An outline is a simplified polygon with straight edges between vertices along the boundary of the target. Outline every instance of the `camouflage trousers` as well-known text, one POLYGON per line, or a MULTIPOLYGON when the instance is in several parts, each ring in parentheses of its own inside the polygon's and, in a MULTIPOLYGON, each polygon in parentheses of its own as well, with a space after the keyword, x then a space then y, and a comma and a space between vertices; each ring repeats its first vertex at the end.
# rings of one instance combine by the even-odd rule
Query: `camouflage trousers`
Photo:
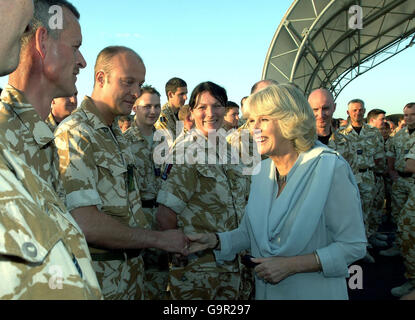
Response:
POLYGON ((239 272, 201 272, 186 268, 179 269, 172 269, 169 273, 169 280, 170 298, 174 300, 238 300, 240 284, 241 280, 241 276, 239 272))
POLYGON ((370 228, 376 232, 379 228, 382 222, 383 210, 385 203, 385 199, 386 195, 385 190, 385 184, 384 180, 382 176, 375 176, 375 191, 372 209, 371 213, 368 218, 369 218, 369 224, 370 228))
POLYGON ((367 172, 363 173, 359 173, 358 186, 360 194, 362 204, 363 218, 365 226, 366 233, 367 239, 371 236, 376 232, 374 222, 372 210, 374 201, 374 194, 376 189, 374 175, 372 171, 368 170, 367 172))
POLYGON ((255 281, 254 276, 254 272, 252 268, 248 268, 241 264, 240 266, 241 278, 238 301, 239 300, 249 300, 253 298, 254 296, 255 281))
POLYGON ((399 216, 398 217, 398 228, 400 235, 401 245, 400 247, 403 258, 406 271, 404 276, 409 280, 415 285, 415 189, 413 185, 413 187, 407 201, 403 207, 399 216))
POLYGON ((406 178, 398 177, 398 179, 393 182, 391 194, 391 213, 393 221, 397 223, 401 211, 407 201, 412 188, 414 188, 414 178, 406 178))
POLYGON ((124 261, 119 260, 105 261, 93 261, 93 266, 105 300, 144 300, 144 287, 143 283, 144 267, 144 263, 142 257, 140 256, 129 259, 126 256, 124 261))
POLYGON ((143 255, 144 265, 144 300, 163 300, 167 299, 168 295, 167 289, 168 283, 169 270, 168 263, 168 254, 163 251, 155 249, 147 249, 143 255))

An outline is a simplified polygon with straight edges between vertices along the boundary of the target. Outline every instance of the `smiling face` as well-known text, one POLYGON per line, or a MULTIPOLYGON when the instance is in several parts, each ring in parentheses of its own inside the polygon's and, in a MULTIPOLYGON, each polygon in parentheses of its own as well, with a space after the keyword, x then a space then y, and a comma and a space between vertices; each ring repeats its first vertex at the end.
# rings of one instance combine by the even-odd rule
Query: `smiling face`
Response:
POLYGON ((144 65, 140 59, 134 54, 131 52, 125 51, 120 53, 119 53, 111 59, 111 71, 106 73, 102 70, 97 73, 96 77, 102 92, 102 100, 107 106, 109 110, 108 110, 114 117, 122 115, 129 115, 135 102, 141 94, 141 87, 144 83, 146 70, 144 65))
POLYGON ((192 118, 194 120, 196 128, 200 130, 207 138, 209 131, 217 130, 222 127, 224 119, 225 110, 225 106, 220 103, 216 98, 212 96, 210 92, 205 91, 198 95, 196 100, 197 102, 194 108, 191 112, 192 118))
POLYGON ((12 72, 17 68, 19 61, 19 57, 21 46, 21 42, 20 40, 29 23, 33 16, 34 9, 33 0, 0 0, 0 76, 6 75, 12 72))
POLYGON ((357 102, 353 103, 350 103, 348 107, 348 111, 347 112, 350 117, 352 125, 356 126, 357 125, 362 125, 363 123, 364 116, 365 112, 365 108, 364 107, 361 103, 357 102))
POLYGON ((146 92, 141 95, 137 100, 133 108, 136 114, 136 120, 137 124, 148 127, 152 127, 159 117, 161 111, 160 98, 157 94, 152 94, 146 92))
POLYGON ((279 125, 278 120, 269 116, 253 116, 248 119, 249 126, 250 130, 255 142, 256 142, 259 154, 269 156, 267 157, 272 157, 278 154, 278 150, 290 143, 290 141, 284 138, 279 125))

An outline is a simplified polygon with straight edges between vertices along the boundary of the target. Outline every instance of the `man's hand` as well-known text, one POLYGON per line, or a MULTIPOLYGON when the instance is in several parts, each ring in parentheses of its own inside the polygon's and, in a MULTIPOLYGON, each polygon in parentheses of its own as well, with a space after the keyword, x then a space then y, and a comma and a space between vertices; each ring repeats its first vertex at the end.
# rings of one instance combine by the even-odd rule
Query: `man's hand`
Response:
POLYGON ((189 250, 189 254, 208 249, 212 249, 216 247, 217 243, 217 239, 215 233, 205 233, 203 234, 197 234, 187 235, 188 239, 191 241, 189 250))
POLYGON ((295 273, 294 270, 291 258, 283 257, 273 257, 269 258, 254 258, 250 260, 255 263, 259 263, 259 265, 255 267, 255 271, 259 278, 263 279, 266 283, 276 284, 295 273))
POLYGON ((179 253, 186 256, 190 254, 189 249, 189 240, 184 234, 181 230, 173 229, 175 230, 167 230, 159 233, 161 236, 159 240, 159 248, 168 252, 179 253))

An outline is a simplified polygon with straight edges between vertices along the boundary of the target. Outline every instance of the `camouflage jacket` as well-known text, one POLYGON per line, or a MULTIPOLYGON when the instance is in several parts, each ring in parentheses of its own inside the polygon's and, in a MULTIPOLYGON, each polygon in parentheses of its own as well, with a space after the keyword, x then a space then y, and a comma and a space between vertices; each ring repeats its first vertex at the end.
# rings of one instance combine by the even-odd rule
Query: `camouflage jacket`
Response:
POLYGON ((405 167, 405 156, 410 153, 411 148, 415 145, 415 131, 410 135, 407 126, 396 133, 394 137, 389 138, 386 147, 386 156, 390 158, 395 158, 395 170, 404 172, 405 167))
POLYGON ((1 96, 0 111, 0 124, 2 133, 9 142, 20 158, 38 174, 43 179, 52 185, 57 190, 57 164, 54 162, 53 155, 55 151, 53 143, 54 137, 52 132, 46 123, 40 117, 32 105, 28 102, 23 93, 8 85, 3 91, 1 96))
MULTIPOLYGON (((185 156, 185 164, 175 164, 180 156, 176 154, 173 163, 166 166, 162 175, 163 182, 157 200, 161 204, 173 210, 177 215, 177 226, 186 233, 224 232, 237 228, 243 216, 249 190, 248 180, 243 174, 240 166, 230 164, 230 155, 228 151, 221 155, 217 146, 207 146, 207 139, 196 130, 192 130, 180 141, 176 141, 171 153, 184 152, 185 156), (192 163, 192 158, 198 152, 200 163, 192 163)), ((212 250, 207 250, 189 257, 189 268, 200 271, 233 272, 238 271, 238 261, 229 262, 217 267, 212 250)))
POLYGON ((163 130, 165 131, 167 136, 168 136, 169 146, 172 146, 173 142, 174 142, 178 135, 182 130, 183 125, 182 125, 178 128, 177 129, 177 125, 181 123, 178 119, 172 108, 166 103, 162 108, 158 121, 155 124, 155 128, 158 130, 163 130))
POLYGON ((50 112, 46 120, 45 121, 47 125, 48 125, 52 132, 54 132, 56 129, 58 125, 56 122, 56 121, 52 113, 53 112, 50 112))
POLYGON ((339 130, 339 133, 347 137, 351 143, 352 153, 355 153, 355 158, 356 164, 351 165, 354 173, 357 174, 359 169, 369 169, 379 171, 383 171, 385 158, 384 141, 378 129, 364 123, 359 135, 353 128, 350 123, 346 128, 339 130), (379 159, 383 160, 378 169, 375 165, 375 160, 379 159))
POLYGON ((69 211, 80 207, 93 206, 122 223, 131 227, 149 227, 141 209, 141 203, 134 160, 127 143, 115 121, 110 128, 104 123, 99 112, 91 98, 86 97, 79 108, 61 123, 55 133, 55 140, 59 165, 60 180, 66 192, 66 204, 69 211))
POLYGON ((101 291, 91 263, 91 259, 85 238, 82 232, 59 198, 46 182, 36 174, 18 157, 0 135, 0 184, 2 192, 0 194, 0 272, 1 279, 0 292, 0 299, 102 299, 101 291))
POLYGON ((133 122, 131 126, 124 134, 124 136, 128 142, 134 159, 138 174, 138 181, 140 193, 143 200, 149 200, 156 199, 161 183, 161 165, 155 164, 153 158, 154 151, 158 144, 155 140, 151 146, 150 146, 147 141, 142 135, 135 122, 133 122))
POLYGON ((348 135, 342 135, 339 131, 332 128, 331 130, 332 134, 331 135, 328 143, 328 147, 332 148, 334 150, 338 151, 346 160, 349 164, 353 171, 356 172, 357 166, 357 154, 354 150, 351 142, 348 135))

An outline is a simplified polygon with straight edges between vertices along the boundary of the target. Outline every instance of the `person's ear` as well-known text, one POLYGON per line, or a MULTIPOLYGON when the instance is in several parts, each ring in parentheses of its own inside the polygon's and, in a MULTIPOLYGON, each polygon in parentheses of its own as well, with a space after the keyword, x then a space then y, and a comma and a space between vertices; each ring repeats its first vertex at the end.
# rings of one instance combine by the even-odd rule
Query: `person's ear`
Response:
POLYGON ((36 50, 39 54, 40 57, 44 60, 47 54, 47 48, 48 50, 47 41, 49 39, 48 32, 45 27, 40 27, 36 30, 35 35, 35 46, 36 50))
POLYGON ((101 89, 104 86, 105 82, 105 75, 104 71, 101 70, 96 73, 95 78, 97 84, 97 86, 98 84, 101 89))

